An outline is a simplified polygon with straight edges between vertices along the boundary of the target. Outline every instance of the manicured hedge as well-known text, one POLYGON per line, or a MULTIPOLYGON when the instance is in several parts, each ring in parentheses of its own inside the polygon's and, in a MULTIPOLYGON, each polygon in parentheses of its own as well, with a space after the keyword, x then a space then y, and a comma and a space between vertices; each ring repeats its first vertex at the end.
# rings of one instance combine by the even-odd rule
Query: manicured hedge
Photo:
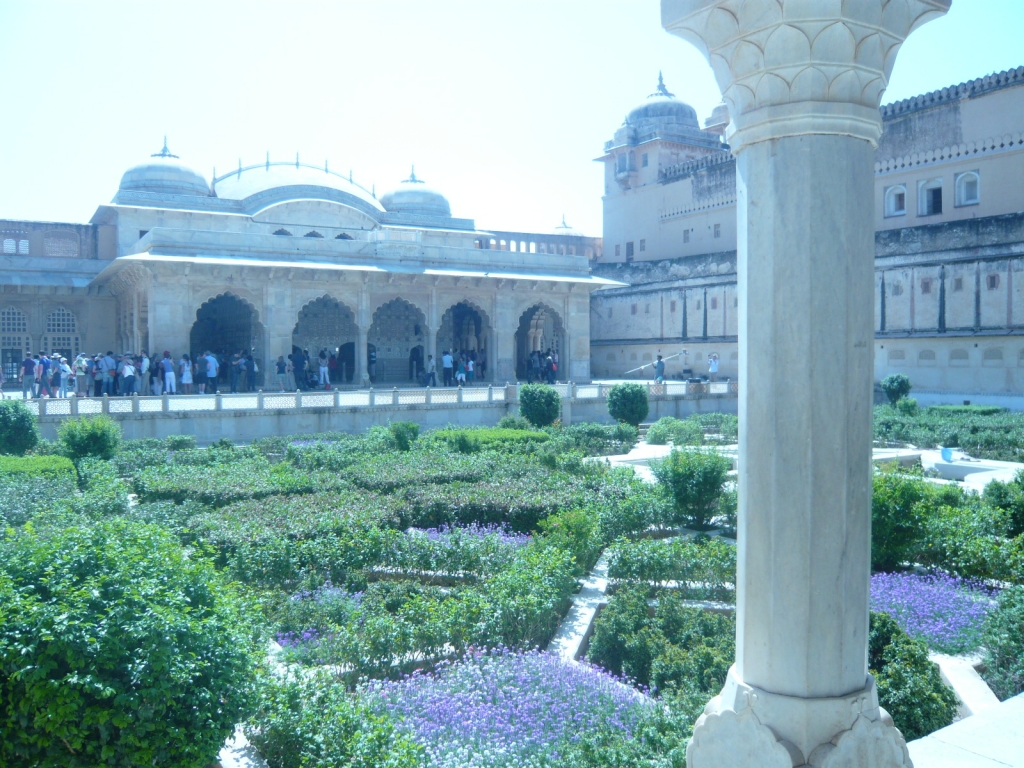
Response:
POLYGON ((736 547, 718 538, 681 538, 672 540, 620 540, 615 543, 611 554, 608 573, 610 578, 662 586, 669 582, 676 582, 680 593, 690 599, 708 599, 735 602, 736 561, 736 547))
POLYGON ((977 458, 1013 461, 1021 461, 1024 456, 1024 413, 981 407, 947 407, 937 406, 920 409, 916 414, 907 414, 888 406, 876 406, 874 413, 874 435, 876 440, 909 443, 922 448, 957 447, 977 458))
POLYGON ((42 483, 76 481, 76 472, 74 464, 66 457, 50 455, 44 456, 20 456, 0 455, 0 485, 12 478, 36 478, 42 483))

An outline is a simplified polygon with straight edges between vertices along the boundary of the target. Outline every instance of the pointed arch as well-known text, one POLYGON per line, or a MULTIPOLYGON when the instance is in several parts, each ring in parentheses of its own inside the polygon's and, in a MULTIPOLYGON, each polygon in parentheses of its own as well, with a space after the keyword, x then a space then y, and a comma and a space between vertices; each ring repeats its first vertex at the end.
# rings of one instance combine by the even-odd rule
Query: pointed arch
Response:
MULTIPOLYGON (((255 383, 262 383, 266 367, 264 357, 264 330, 259 318, 259 312, 254 303, 231 292, 223 292, 203 302, 196 310, 196 319, 190 331, 189 350, 193 358, 210 350, 223 361, 230 358, 235 352, 243 351, 253 356, 259 368, 255 383)), ((229 374, 228 366, 221 365, 221 379, 225 379, 229 374)))
POLYGON ((460 354, 474 361, 474 380, 481 381, 491 379, 493 375, 490 364, 495 355, 493 329, 488 313, 472 299, 464 298, 449 306, 442 315, 436 337, 435 348, 439 357, 447 349, 456 355, 460 354))
POLYGON ((373 313, 371 326, 367 335, 367 369, 373 382, 403 382, 415 380, 421 371, 426 357, 427 329, 425 311, 403 297, 394 297, 379 304, 373 313))
POLYGON ((565 380, 568 363, 564 354, 566 347, 565 327, 561 314, 545 302, 538 302, 526 308, 520 315, 518 326, 515 336, 516 364, 516 375, 523 380, 533 379, 536 374, 535 366, 531 367, 531 358, 534 352, 541 356, 549 350, 558 355, 558 370, 555 375, 556 380, 565 380))
POLYGON ((297 314, 297 319, 292 334, 292 353, 298 350, 309 351, 310 358, 315 363, 321 351, 325 351, 329 359, 333 356, 335 365, 329 369, 332 383, 351 382, 355 371, 355 355, 359 332, 354 308, 327 293, 305 303, 297 314))

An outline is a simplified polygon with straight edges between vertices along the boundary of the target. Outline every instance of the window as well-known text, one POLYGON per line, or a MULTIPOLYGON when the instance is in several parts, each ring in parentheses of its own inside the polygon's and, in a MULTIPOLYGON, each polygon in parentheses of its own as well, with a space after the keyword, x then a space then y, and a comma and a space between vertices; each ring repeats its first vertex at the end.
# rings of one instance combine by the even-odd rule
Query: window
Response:
POLYGON ((905 185, 897 185, 886 188, 884 205, 885 211, 884 215, 887 217, 904 216, 906 213, 906 189, 905 185))
POLYGON ((626 242, 626 259, 629 260, 633 258, 634 254, 634 242, 626 242))
POLYGON ((683 242, 685 243, 689 243, 690 241, 690 231, 691 230, 687 229, 683 231, 683 242))
POLYGON ((616 257, 620 257, 621 253, 620 248, 620 244, 616 244, 615 247, 615 255, 616 257))
POLYGON ((677 308, 677 303, 675 300, 671 300, 673 301, 670 301, 670 312, 672 313, 676 312, 677 308))
POLYGON ((3 244, 3 252, 6 254, 12 254, 16 253, 17 247, 17 241, 13 239, 4 239, 3 244))
POLYGON ((701 300, 697 300, 696 303, 696 310, 701 310, 702 308, 702 304, 701 300))
MULTIPOLYGON (((333 239, 340 240, 353 240, 352 236, 346 233, 342 233, 338 235, 333 239)), ((493 238, 490 242, 490 247, 493 248, 496 244, 493 238)))
POLYGON ((999 288, 1000 282, 1000 276, 997 274, 991 274, 986 277, 986 282, 988 290, 995 290, 999 288))
POLYGON ((146 236, 148 234, 149 230, 139 230, 139 238, 140 240, 146 236))
POLYGON ((318 238, 323 239, 324 236, 320 233, 314 230, 306 233, 303 237, 310 238, 318 238))
POLYGON ((645 305, 645 314, 650 314, 650 305, 651 304, 647 303, 645 305))
POLYGON ((890 295, 894 297, 900 296, 903 292, 903 288, 901 283, 897 281, 892 283, 890 289, 890 295))
POLYGON ((1001 365, 1004 359, 1003 350, 1000 348, 989 348, 984 351, 983 356, 983 364, 996 365, 1001 365))
POLYGON ((980 203, 980 177, 977 171, 962 173, 957 175, 955 188, 956 192, 956 199, 955 203, 957 207, 976 205, 980 203))
POLYGON ((285 229, 279 229, 272 233, 277 236, 292 236, 291 232, 285 229))
POLYGON ((932 291, 932 284, 933 282, 931 278, 926 278, 921 280, 921 294, 930 294, 932 291))
POLYGON ((955 277, 953 283, 953 292, 959 292, 963 291, 964 285, 962 277, 955 277))
POLYGON ((918 356, 918 363, 922 366, 934 366, 936 361, 936 355, 934 351, 930 350, 922 350, 918 356))
POLYGON ((639 251, 641 252, 645 252, 646 248, 646 240, 642 238, 639 242, 639 251))
POLYGON ((648 167, 648 155, 649 154, 646 153, 642 154, 642 167, 648 167))
POLYGON ((631 314, 636 316, 637 312, 637 303, 636 305, 635 303, 631 305, 631 314))
POLYGON ((29 255, 29 242, 26 238, 18 241, 18 251, 19 255, 29 255))
POLYGON ((627 168, 627 157, 624 153, 617 158, 617 172, 622 173, 626 172, 627 168))
POLYGON ((9 307, 0 311, 0 331, 7 333, 27 333, 27 317, 23 312, 13 307, 9 307))
POLYGON ((920 182, 918 186, 918 212, 920 216, 940 215, 943 211, 942 179, 920 182))
POLYGON ((960 366, 960 367, 968 365, 969 357, 967 350, 963 349, 955 349, 950 352, 949 360, 951 366, 960 366))
POLYGON ((710 309, 715 310, 718 306, 718 302, 716 297, 712 297, 710 300, 710 309))
POLYGON ((721 236, 721 224, 717 223, 714 226, 714 238, 720 238, 721 236))
POLYGON ((46 330, 47 334, 58 333, 76 333, 77 329, 75 316, 63 307, 59 307, 54 312, 50 313, 46 316, 46 330))
POLYGON ((896 363, 901 365, 905 360, 905 352, 902 350, 890 350, 888 353, 888 360, 890 364, 896 363))

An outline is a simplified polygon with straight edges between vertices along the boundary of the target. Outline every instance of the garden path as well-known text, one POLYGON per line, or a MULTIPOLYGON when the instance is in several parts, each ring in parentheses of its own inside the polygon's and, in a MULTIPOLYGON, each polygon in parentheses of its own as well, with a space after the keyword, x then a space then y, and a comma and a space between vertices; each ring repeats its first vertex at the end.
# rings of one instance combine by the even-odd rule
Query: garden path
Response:
POLYGON ((1020 695, 984 712, 957 722, 926 737, 909 743, 908 748, 915 768, 1024 768, 1024 729, 1020 728, 1024 720, 1024 695, 1020 695))

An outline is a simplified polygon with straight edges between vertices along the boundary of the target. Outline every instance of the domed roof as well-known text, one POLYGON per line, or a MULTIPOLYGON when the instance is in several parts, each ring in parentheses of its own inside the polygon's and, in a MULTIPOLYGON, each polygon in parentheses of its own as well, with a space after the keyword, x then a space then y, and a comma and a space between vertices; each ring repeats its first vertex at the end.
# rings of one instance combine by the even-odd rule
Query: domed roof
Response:
POLYGON ((379 199, 386 211, 393 213, 401 213, 447 217, 451 217, 450 204, 443 194, 427 185, 415 176, 414 166, 409 178, 401 182, 397 188, 386 193, 379 199))
POLYGON ((556 235, 578 237, 582 237, 583 233, 573 227, 569 226, 566 222, 566 219, 563 213, 561 224, 555 227, 552 234, 556 235))
POLYGON ((210 196, 210 185, 202 174, 180 162, 179 158, 169 151, 165 137, 162 151, 151 156, 150 160, 134 167, 125 172, 119 185, 119 191, 128 191, 147 192, 179 195, 210 196))
POLYGON ((353 196, 378 211, 384 210, 372 193, 350 179, 324 167, 312 166, 304 163, 285 161, 269 161, 269 154, 266 162, 242 168, 218 177, 213 184, 217 198, 233 200, 244 200, 254 195, 272 190, 280 190, 276 197, 288 197, 293 191, 295 199, 305 199, 316 196, 315 187, 331 190, 353 196))
POLYGON ((649 96, 642 104, 635 108, 628 114, 626 122, 632 125, 636 125, 643 120, 654 120, 677 123, 699 129, 700 125, 694 108, 677 98, 669 92, 664 84, 662 73, 659 72, 659 78, 657 90, 649 96))

